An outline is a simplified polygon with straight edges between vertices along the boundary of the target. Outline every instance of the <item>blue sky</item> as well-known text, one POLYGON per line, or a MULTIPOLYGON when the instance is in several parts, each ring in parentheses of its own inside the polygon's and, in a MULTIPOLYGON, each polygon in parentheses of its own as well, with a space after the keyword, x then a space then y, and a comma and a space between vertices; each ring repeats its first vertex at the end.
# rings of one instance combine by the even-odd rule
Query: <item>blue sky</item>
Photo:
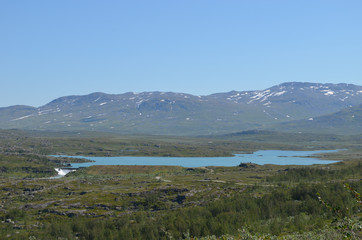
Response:
POLYGON ((261 0, 214 1, 210 0, 117 1, 65 0, 60 1, 36 0, 5 0, 0 2, 0 107, 18 104, 40 106, 58 97, 68 95, 80 95, 96 92, 117 93, 151 91, 169 91, 205 95, 218 92, 264 89, 283 82, 296 81, 330 83, 342 82, 362 85, 362 1, 306 0, 301 1, 261 0))

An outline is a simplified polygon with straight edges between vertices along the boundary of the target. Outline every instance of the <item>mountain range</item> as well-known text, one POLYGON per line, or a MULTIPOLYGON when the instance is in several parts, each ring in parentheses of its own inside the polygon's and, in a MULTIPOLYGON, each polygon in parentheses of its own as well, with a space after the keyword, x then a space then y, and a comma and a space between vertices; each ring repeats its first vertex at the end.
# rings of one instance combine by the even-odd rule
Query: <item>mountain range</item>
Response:
POLYGON ((152 92, 113 94, 108 94, 99 92, 81 96, 67 96, 56 99, 41 107, 21 106, 17 105, 4 108, 0 108, 0 128, 7 129, 17 128, 19 129, 68 131, 79 130, 87 130, 113 132, 128 134, 151 134, 196 135, 221 134, 256 129, 268 129, 293 132, 322 132, 355 133, 362 130, 361 124, 362 120, 362 86, 350 84, 330 84, 289 82, 274 86, 264 90, 248 91, 234 91, 223 93, 217 93, 205 96, 197 96, 185 93, 163 92, 152 92))

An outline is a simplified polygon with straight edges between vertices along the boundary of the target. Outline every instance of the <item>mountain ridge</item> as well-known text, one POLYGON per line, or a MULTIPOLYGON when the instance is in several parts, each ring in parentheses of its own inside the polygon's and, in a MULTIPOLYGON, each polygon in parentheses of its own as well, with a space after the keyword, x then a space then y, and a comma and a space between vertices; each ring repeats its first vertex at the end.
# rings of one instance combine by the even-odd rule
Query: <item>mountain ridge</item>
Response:
POLYGON ((12 128, 40 130, 85 130, 118 132, 130 134, 138 133, 155 134, 193 135, 198 134, 220 134, 255 129, 262 129, 286 122, 317 117, 334 113, 346 108, 362 104, 362 86, 344 83, 336 84, 327 84, 303 82, 286 82, 263 90, 245 91, 232 91, 201 96, 184 93, 166 92, 157 91, 136 93, 130 92, 119 94, 111 94, 96 92, 85 95, 75 95, 59 97, 40 107, 35 107, 19 105, 0 108, 0 127, 5 129, 12 128))

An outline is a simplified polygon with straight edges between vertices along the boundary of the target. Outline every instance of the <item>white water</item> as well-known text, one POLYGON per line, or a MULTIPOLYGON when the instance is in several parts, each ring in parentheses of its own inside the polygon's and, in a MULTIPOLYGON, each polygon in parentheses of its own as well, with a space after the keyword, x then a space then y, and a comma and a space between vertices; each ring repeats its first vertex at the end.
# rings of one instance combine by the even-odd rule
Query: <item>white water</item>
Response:
POLYGON ((59 168, 55 168, 55 171, 57 171, 58 175, 52 178, 58 178, 62 177, 71 172, 76 171, 74 170, 65 169, 59 168))

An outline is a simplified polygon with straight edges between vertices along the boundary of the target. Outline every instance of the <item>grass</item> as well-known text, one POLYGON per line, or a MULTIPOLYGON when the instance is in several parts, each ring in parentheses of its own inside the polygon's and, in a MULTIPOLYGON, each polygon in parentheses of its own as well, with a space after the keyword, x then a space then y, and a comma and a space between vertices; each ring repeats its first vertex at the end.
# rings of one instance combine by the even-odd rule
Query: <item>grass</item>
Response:
POLYGON ((117 155, 121 150, 134 149, 127 154, 161 155, 169 151, 173 155, 200 155, 231 154, 238 151, 249 152, 264 148, 301 149, 309 149, 310 145, 302 145, 298 138, 294 143, 289 136, 282 135, 276 143, 262 142, 262 135, 224 138, 182 138, 158 136, 103 136, 97 137, 91 134, 83 137, 70 134, 67 138, 63 133, 56 136, 52 133, 36 133, 34 138, 29 133, 16 131, 6 131, 1 134, 0 213, 0 239, 145 239, 192 239, 243 239, 272 238, 298 239, 317 238, 339 239, 347 234, 361 236, 361 232, 352 228, 359 225, 361 217, 357 200, 343 184, 348 183, 358 192, 362 192, 362 184, 360 178, 362 174, 361 161, 362 151, 358 144, 358 139, 351 138, 342 143, 324 136, 324 148, 343 147, 350 147, 350 150, 321 155, 325 159, 345 161, 328 165, 298 166, 258 165, 247 164, 236 167, 215 167, 187 168, 168 166, 94 166, 81 169, 59 179, 48 179, 55 173, 53 168, 73 159, 63 159, 60 163, 40 153, 52 154, 61 153, 70 154, 91 152, 95 155, 117 155), (318 200, 317 191, 325 202, 338 211, 333 213, 318 200), (337 228, 339 223, 346 228, 337 228))

